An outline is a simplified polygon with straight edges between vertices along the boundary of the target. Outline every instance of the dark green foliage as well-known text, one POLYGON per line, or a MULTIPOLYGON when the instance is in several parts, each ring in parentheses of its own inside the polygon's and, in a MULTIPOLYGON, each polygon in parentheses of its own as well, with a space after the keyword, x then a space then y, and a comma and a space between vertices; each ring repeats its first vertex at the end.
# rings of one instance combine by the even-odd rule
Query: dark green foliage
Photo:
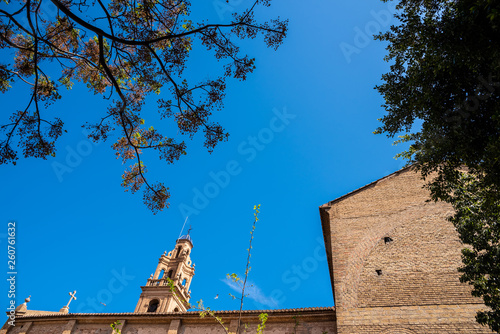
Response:
POLYGON ((500 199, 500 2, 489 0, 462 0, 457 1, 441 0, 401 0, 398 6, 399 25, 391 27, 390 31, 375 37, 380 40, 389 42, 387 59, 391 64, 390 72, 382 76, 384 83, 376 87, 385 99, 386 115, 381 119, 382 125, 374 133, 386 133, 390 138, 404 133, 397 142, 411 142, 410 148, 400 154, 422 172, 423 177, 436 176, 428 185, 434 200, 442 200, 450 203, 458 210, 451 220, 455 225, 463 242, 472 245, 463 252, 462 280, 474 285, 474 295, 481 296, 492 311, 478 314, 477 320, 496 331, 500 331, 500 305, 498 286, 500 276, 498 215, 500 199), (458 170, 467 170, 464 174, 458 170))
POLYGON ((455 215, 450 219, 456 227, 462 241, 472 247, 463 249, 462 256, 464 266, 458 270, 463 273, 461 282, 470 282, 474 285, 473 296, 483 297, 484 303, 493 310, 478 313, 477 320, 483 324, 487 324, 495 331, 500 331, 499 321, 500 315, 500 197, 497 191, 487 187, 480 183, 477 178, 464 174, 455 188, 452 202, 456 211, 455 215))

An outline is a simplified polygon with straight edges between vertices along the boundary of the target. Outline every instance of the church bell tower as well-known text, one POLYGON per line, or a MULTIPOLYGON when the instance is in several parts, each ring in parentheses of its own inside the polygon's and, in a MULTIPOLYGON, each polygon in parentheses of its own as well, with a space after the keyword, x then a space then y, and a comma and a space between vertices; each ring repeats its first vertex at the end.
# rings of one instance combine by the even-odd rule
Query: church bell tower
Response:
POLYGON ((195 266, 190 259, 190 255, 193 245, 191 238, 188 234, 180 237, 176 242, 175 248, 167 254, 166 252, 160 257, 158 265, 154 274, 147 281, 147 285, 141 287, 142 291, 134 313, 144 313, 149 312, 156 313, 179 312, 185 312, 189 307, 190 292, 189 287, 195 270, 195 266), (173 284, 173 290, 168 283, 167 278, 171 280, 173 284))

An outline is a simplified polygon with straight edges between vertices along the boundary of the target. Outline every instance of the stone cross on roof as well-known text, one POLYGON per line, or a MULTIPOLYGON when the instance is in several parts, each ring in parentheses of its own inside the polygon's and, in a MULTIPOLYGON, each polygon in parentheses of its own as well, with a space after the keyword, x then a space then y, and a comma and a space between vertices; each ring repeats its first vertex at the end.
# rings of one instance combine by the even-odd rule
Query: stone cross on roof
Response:
POLYGON ((71 296, 66 306, 68 309, 71 302, 74 298, 74 300, 78 299, 75 297, 76 291, 77 290, 73 291, 73 293, 69 292, 70 297, 71 296))
POLYGON ((77 299, 75 295, 76 294, 76 290, 72 292, 69 292, 70 298, 66 306, 63 307, 59 312, 65 313, 65 314, 69 313, 69 306, 72 300, 76 300, 77 299))

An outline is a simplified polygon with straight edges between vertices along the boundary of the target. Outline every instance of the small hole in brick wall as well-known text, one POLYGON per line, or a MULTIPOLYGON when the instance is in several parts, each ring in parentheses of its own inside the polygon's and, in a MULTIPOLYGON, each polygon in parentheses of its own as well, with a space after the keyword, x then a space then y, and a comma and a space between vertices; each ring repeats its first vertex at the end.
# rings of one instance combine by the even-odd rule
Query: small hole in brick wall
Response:
POLYGON ((384 237, 384 239, 383 237, 384 241, 386 244, 391 242, 394 240, 390 237, 384 237))
POLYGON ((378 276, 382 275, 382 271, 383 270, 379 269, 377 270, 376 271, 376 272, 378 276))

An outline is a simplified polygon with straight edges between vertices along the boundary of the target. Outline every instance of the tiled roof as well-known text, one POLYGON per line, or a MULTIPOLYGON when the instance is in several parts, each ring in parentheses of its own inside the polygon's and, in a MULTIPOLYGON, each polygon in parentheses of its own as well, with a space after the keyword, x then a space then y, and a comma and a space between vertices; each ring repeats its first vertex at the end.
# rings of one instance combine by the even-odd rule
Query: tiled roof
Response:
MULTIPOLYGON (((184 316, 199 316, 198 311, 189 311, 185 312, 157 313, 134 313, 130 312, 126 313, 74 313, 62 314, 58 313, 46 314, 31 314, 22 316, 18 318, 47 318, 51 317, 62 318, 67 317, 98 316, 104 317, 108 316, 135 317, 146 317, 177 316, 181 315, 184 316)), ((260 310, 243 310, 241 314, 248 315, 264 313, 268 313, 269 315, 281 313, 317 312, 326 311, 335 311, 335 307, 315 307, 303 308, 260 310)), ((211 310, 218 315, 238 315, 240 310, 233 310, 219 311, 211 310)))

